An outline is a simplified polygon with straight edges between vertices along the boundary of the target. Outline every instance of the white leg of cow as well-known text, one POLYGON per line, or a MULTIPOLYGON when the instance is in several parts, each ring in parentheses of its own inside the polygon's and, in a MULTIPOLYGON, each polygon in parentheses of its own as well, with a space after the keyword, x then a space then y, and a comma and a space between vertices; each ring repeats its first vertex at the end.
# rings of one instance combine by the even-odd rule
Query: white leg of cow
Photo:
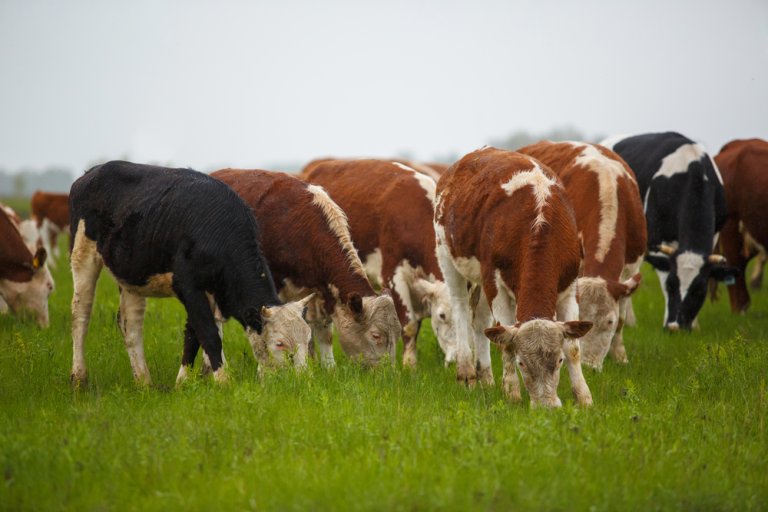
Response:
POLYGON ((311 322, 312 333, 315 340, 315 344, 319 357, 321 365, 326 368, 332 368, 336 365, 333 353, 332 340, 332 330, 330 321, 325 321, 320 320, 311 322))
POLYGON ((626 318, 631 308, 631 297, 624 297, 619 302, 619 316, 617 328, 611 343, 610 352, 611 356, 616 362, 624 364, 628 362, 626 351, 623 341, 623 328, 626 323, 626 318))
POLYGON ((51 235, 52 223, 46 218, 44 218, 41 224, 40 229, 40 237, 43 247, 46 251, 47 254, 51 256, 48 260, 48 264, 51 268, 55 268, 55 261, 51 245, 51 235))
POLYGON ((473 325, 477 378, 482 384, 491 385, 495 384, 491 366, 490 341, 484 334, 484 330, 492 325, 491 311, 484 293, 481 291, 479 300, 474 312, 473 325))
MULTIPOLYGON (((666 282, 669 272, 659 271, 661 270, 656 270, 660 283, 660 287, 664 297, 664 309, 663 326, 667 326, 668 317, 669 299, 668 294, 666 288, 666 282)), ((676 330, 678 325, 677 322, 672 322, 674 323, 669 326, 671 330, 676 330)))
MULTIPOLYGON (((592 405, 592 396, 589 388, 583 375, 580 356, 580 343, 578 338, 565 338, 563 344, 563 348, 571 382, 572 391, 578 404, 583 405, 592 405)), ((575 288, 573 284, 570 288, 558 296, 557 312, 559 321, 569 321, 578 320, 578 305, 576 301, 575 288)))
POLYGON ((438 245, 437 255, 451 298, 452 312, 456 330, 456 342, 457 379, 470 385, 474 384, 476 380, 476 368, 470 342, 474 337, 471 322, 471 313, 469 303, 469 294, 467 288, 468 283, 455 267, 447 248, 443 245, 438 245))
POLYGON ((124 340, 131 364, 135 380, 139 384, 145 386, 151 385, 151 377, 145 359, 143 344, 143 328, 146 298, 130 293, 123 289, 120 296, 121 323, 124 329, 124 340))
MULTIPOLYGON (((512 401, 517 402, 522 401, 520 381, 517 373, 515 353, 513 347, 507 347, 502 350, 503 373, 502 382, 502 388, 507 398, 512 401)), ((503 289, 499 289, 497 296, 493 299, 492 310, 494 318, 503 325, 514 325, 516 322, 516 305, 514 299, 509 295, 503 289)))
POLYGON ((84 342, 87 332, 94 298, 96 285, 103 263, 97 251, 95 242, 85 237, 85 225, 83 220, 77 230, 71 257, 71 266, 73 278, 72 319, 73 360, 71 376, 72 381, 77 385, 84 384, 87 379, 87 373, 84 355, 84 342))

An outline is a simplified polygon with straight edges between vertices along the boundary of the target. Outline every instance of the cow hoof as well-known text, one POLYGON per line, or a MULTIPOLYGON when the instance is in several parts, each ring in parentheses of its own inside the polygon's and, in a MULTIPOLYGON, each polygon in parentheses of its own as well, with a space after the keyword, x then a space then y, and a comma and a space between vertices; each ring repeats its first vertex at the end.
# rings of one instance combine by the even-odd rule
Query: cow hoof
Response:
POLYGON ((73 387, 77 390, 86 388, 88 383, 87 373, 85 370, 81 372, 73 372, 70 376, 70 381, 73 387))
POLYGON ((415 354, 406 352, 403 357, 403 368, 416 369, 417 365, 417 359, 415 354))
POLYGON ((213 372, 214 380, 217 384, 226 384, 229 382, 229 378, 228 374, 223 367, 217 368, 217 370, 213 372))
POLYGON ((486 368, 482 368, 478 369, 477 379, 482 385, 489 386, 493 386, 495 383, 491 367, 486 368))
POLYGON ((593 404, 591 393, 582 394, 574 393, 576 401, 579 406, 588 407, 592 406, 593 404))
POLYGON ((466 384, 470 388, 474 387, 477 380, 477 374, 476 369, 474 365, 470 363, 471 364, 457 364, 457 380, 462 383, 466 384))
POLYGON ((521 402, 522 400, 521 392, 519 387, 512 386, 507 384, 503 386, 504 394, 509 401, 517 403, 521 402))

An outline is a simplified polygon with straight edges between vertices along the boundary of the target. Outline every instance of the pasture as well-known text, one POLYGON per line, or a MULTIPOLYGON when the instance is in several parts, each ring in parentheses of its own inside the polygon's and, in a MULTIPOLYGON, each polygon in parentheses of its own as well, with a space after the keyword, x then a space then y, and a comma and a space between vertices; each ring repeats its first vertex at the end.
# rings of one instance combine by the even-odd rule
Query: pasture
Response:
POLYGON ((0 323, 0 510, 193 510, 218 509, 291 510, 356 509, 367 510, 620 510, 758 510, 768 508, 768 439, 766 435, 768 343, 768 292, 754 293, 748 316, 731 316, 724 286, 719 303, 704 305, 699 332, 667 334, 661 328, 663 301, 656 276, 644 265, 644 283, 634 297, 638 326, 624 330, 630 364, 621 367, 608 360, 602 373, 584 370, 596 404, 590 410, 574 407, 566 370, 562 371, 559 393, 565 406, 558 410, 542 410, 504 401, 500 387, 500 356, 493 350, 496 387, 467 389, 455 383, 455 368, 443 369, 441 354, 427 323, 418 339, 419 367, 415 372, 394 368, 362 369, 336 350, 338 368, 328 372, 315 364, 302 376, 288 370, 256 379, 256 364, 242 329, 233 321, 226 325, 224 345, 233 382, 221 387, 208 378, 194 378, 180 389, 173 387, 182 351, 184 309, 174 299, 148 301, 144 345, 155 386, 145 391, 134 386, 129 361, 115 320, 118 298, 115 282, 103 271, 86 344, 89 386, 76 392, 68 382, 71 363, 70 306, 73 284, 66 259, 53 271, 56 285, 50 301, 51 327, 46 330, 4 314, 0 323))

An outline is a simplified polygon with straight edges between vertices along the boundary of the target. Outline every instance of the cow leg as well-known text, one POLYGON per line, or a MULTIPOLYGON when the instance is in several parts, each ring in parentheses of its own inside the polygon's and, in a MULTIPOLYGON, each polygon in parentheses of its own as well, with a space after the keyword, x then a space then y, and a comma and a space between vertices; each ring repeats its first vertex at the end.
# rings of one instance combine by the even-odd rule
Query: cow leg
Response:
POLYGON ((623 328, 625 324, 628 313, 631 309, 631 297, 624 297, 619 302, 619 316, 616 330, 611 342, 610 353, 612 357, 616 362, 624 364, 628 362, 626 351, 623 341, 623 328))
POLYGON ((757 256, 752 272, 750 276, 750 287, 754 290, 759 290, 762 286, 764 265, 768 259, 768 255, 764 252, 760 251, 757 256))
POLYGON ((456 350, 457 372, 457 380, 471 386, 475 383, 477 376, 472 350, 469 344, 474 337, 471 322, 471 314, 469 302, 468 282, 456 269, 446 246, 438 244, 437 252, 439 263, 451 296, 452 313, 455 324, 457 346, 456 350))
POLYGON ((71 375, 71 381, 77 385, 84 384, 87 379, 87 373, 84 355, 84 342, 87 332, 94 299, 96 285, 103 262, 97 251, 95 242, 86 238, 84 221, 81 222, 76 231, 71 257, 71 266, 73 278, 73 296, 71 305, 72 319, 73 361, 71 375))
POLYGON ((321 365, 326 368, 332 368, 336 365, 333 353, 332 338, 332 326, 330 319, 318 319, 310 323, 312 330, 313 337, 316 341, 316 346, 321 365))
POLYGON ((416 368, 417 364, 417 338, 421 326, 422 320, 417 320, 404 324, 403 333, 404 352, 403 355, 403 368, 416 368))
POLYGON ((415 277, 413 270, 405 260, 396 265, 386 254, 382 263, 382 276, 392 286, 396 310, 400 323, 403 327, 402 334, 404 347, 403 356, 403 368, 415 368, 417 364, 416 340, 420 322, 416 317, 414 310, 412 288, 415 277))
POLYGON ((44 249, 45 249, 47 254, 51 256, 48 260, 48 263, 51 268, 55 268, 56 266, 51 242, 52 228, 51 229, 52 223, 46 218, 44 218, 39 228, 41 241, 44 249))
POLYGON ((131 293, 122 288, 120 295, 121 324, 123 332, 125 345, 127 350, 136 382, 143 386, 147 386, 151 385, 151 377, 145 359, 143 345, 143 325, 146 302, 145 298, 131 293))
MULTIPOLYGON (((517 372, 516 365, 515 350, 511 347, 505 347, 502 351, 502 359, 503 367, 502 388, 506 396, 510 401, 518 402, 522 401, 520 382, 517 372)), ((492 310, 494 318, 503 325, 515 325, 516 307, 515 302, 509 294, 503 289, 499 289, 497 294, 492 303, 492 310)))
MULTIPOLYGON (((211 310, 214 316, 219 337, 222 341, 222 349, 221 354, 222 364, 226 366, 226 361, 223 350, 223 324, 224 320, 222 315, 215 302, 214 298, 210 293, 206 293, 211 310)), ((211 365, 210 360, 205 352, 203 354, 203 359, 202 374, 207 375, 213 372, 211 365)))
MULTIPOLYGON (((573 394, 578 404, 583 405, 592 405, 592 395, 584 377, 581 366, 580 343, 578 338, 565 338, 563 342, 563 349, 567 363, 571 384, 573 394)), ((557 309, 557 316, 559 321, 569 321, 578 320, 578 303, 576 302, 575 285, 571 285, 566 291, 562 292, 558 298, 557 309)))
POLYGON ((222 358, 222 346, 213 312, 205 292, 192 288, 185 284, 183 279, 184 272, 174 272, 173 291, 184 305, 187 312, 187 322, 196 335, 198 340, 209 360, 214 377, 217 382, 226 382, 227 377, 222 358))
POLYGON ((180 368, 176 378, 176 385, 179 385, 186 381, 188 377, 189 371, 193 366, 200 347, 200 344, 189 322, 187 320, 185 328, 183 353, 180 368))
POLYGON ((484 334, 484 330, 492 325, 491 311, 484 293, 480 290, 480 296, 475 310, 472 324, 474 333, 474 343, 476 363, 477 379, 483 384, 491 386, 494 384, 494 379, 491 366, 490 341, 484 334))

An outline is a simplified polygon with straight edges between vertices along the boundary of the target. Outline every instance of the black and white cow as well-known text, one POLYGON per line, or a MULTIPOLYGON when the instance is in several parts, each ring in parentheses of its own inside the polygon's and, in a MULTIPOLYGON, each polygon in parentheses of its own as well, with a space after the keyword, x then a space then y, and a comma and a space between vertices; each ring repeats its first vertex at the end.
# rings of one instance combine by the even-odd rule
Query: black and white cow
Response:
MULTIPOLYGON (((304 303, 281 304, 259 244, 259 229, 249 208, 227 185, 207 175, 188 169, 174 169, 114 161, 92 168, 73 184, 70 192, 71 259, 74 287, 72 304, 73 382, 80 383, 86 379, 84 344, 93 302, 96 282, 103 265, 111 272, 120 285, 120 323, 135 378, 141 385, 152 382, 144 359, 142 333, 146 298, 175 296, 184 304, 187 314, 185 336, 199 339, 217 382, 226 380, 220 335, 213 315, 216 305, 224 318, 234 317, 244 326, 255 355, 269 358, 268 362, 282 364, 286 353, 306 354, 311 332, 303 317, 304 303)), ((183 380, 196 352, 184 354, 177 381, 183 380)))
POLYGON ((725 280, 734 275, 735 269, 725 266, 723 257, 712 253, 718 234, 726 219, 726 205, 722 178, 714 162, 701 145, 678 133, 668 132, 610 137, 600 143, 620 155, 629 165, 636 175, 647 221, 648 251, 646 258, 657 271, 666 302, 664 326, 671 330, 690 329, 694 324, 706 297, 708 278, 725 280))

